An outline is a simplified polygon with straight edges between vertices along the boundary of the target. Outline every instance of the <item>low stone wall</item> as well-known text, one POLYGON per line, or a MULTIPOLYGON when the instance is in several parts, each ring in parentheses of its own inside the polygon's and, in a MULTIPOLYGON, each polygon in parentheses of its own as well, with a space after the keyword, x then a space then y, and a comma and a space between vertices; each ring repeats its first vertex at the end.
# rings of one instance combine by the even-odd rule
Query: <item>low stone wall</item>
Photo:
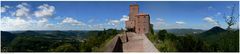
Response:
POLYGON ((122 52, 123 51, 122 48, 122 43, 119 35, 121 34, 118 34, 118 35, 114 37, 111 41, 106 44, 104 48, 106 49, 105 52, 122 52))

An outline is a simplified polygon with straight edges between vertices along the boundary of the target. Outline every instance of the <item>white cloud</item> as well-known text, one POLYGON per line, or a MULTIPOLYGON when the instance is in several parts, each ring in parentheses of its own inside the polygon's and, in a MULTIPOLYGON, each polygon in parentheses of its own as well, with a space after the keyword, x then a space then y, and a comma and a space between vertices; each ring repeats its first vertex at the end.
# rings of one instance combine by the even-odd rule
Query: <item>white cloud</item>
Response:
POLYGON ((46 29, 54 28, 53 24, 50 24, 48 21, 48 19, 44 18, 40 20, 28 20, 20 18, 12 18, 4 16, 5 17, 2 17, 0 22, 1 26, 0 24, 1 28, 0 29, 3 30, 45 30, 43 29, 47 30, 46 29))
POLYGON ((124 22, 129 20, 129 16, 125 15, 123 15, 121 19, 120 20, 120 21, 124 21, 124 22))
POLYGON ((155 19, 158 21, 156 22, 162 24, 165 23, 165 20, 160 18, 155 19))
MULTIPOLYGON (((50 21, 49 23, 47 18, 33 19, 31 19, 32 14, 30 13, 30 9, 27 7, 31 6, 26 3, 22 3, 20 4, 16 6, 17 10, 16 11, 12 13, 12 17, 6 16, 4 16, 1 18, 0 25, 1 23, 0 27, 1 27, 0 29, 3 30, 43 30, 54 29, 52 28, 58 29, 60 28, 56 28, 55 27, 54 24, 50 24, 50 21), (26 19, 27 18, 29 19, 26 19)), ((44 5, 37 7, 41 10, 36 11, 36 14, 40 14, 37 16, 42 17, 48 16, 52 15, 52 11, 53 12, 55 8, 51 6, 47 5, 44 5), (40 15, 41 14, 43 15, 40 15)), ((4 6, 2 7, 1 8, 1 13, 6 12, 6 8, 9 8, 9 6, 4 6)))
POLYGON ((154 25, 154 29, 167 29, 180 28, 187 28, 185 24, 187 23, 183 21, 177 21, 173 23, 167 23, 166 20, 165 20, 162 18, 156 18, 155 20, 157 21, 153 23, 154 25))
POLYGON ((121 22, 118 20, 109 20, 108 23, 109 25, 113 25, 116 26, 121 22))
POLYGON ((93 23, 91 22, 95 21, 95 19, 91 19, 87 21, 89 22, 87 23, 93 23))
POLYGON ((41 19, 36 22, 37 24, 37 26, 42 27, 42 26, 46 26, 48 24, 48 20, 49 19, 43 18, 41 19))
POLYGON ((70 17, 66 17, 60 24, 65 24, 78 25, 85 25, 85 23, 78 21, 70 17))
POLYGON ((16 10, 17 11, 13 13, 14 16, 19 17, 27 17, 29 15, 30 9, 26 7, 29 5, 26 3, 22 3, 16 6, 18 9, 16 10))
POLYGON ((44 4, 38 7, 39 10, 37 11, 35 11, 34 15, 37 17, 48 17, 53 15, 55 10, 55 7, 53 6, 51 6, 47 4, 44 4))
POLYGON ((181 25, 186 23, 182 21, 181 21, 175 21, 177 22, 175 23, 181 25))
MULTIPOLYGON (((129 16, 125 15, 122 15, 122 18, 113 20, 109 19, 105 20, 108 22, 105 24, 114 26, 114 28, 115 28, 122 23, 124 24, 124 22, 129 20, 129 16)), ((119 26, 119 28, 120 28, 120 27, 119 26)))
POLYGON ((211 17, 205 17, 203 20, 215 26, 219 26, 219 25, 216 20, 215 20, 211 17))
POLYGON ((232 6, 228 6, 225 8, 232 9, 232 6))
POLYGON ((3 16, 5 17, 1 18, 1 23, 0 21, 1 26, 1 30, 10 30, 19 29, 17 30, 21 29, 19 30, 24 29, 28 28, 29 25, 31 25, 30 22, 27 21, 23 19, 19 18, 12 18, 3 16))
POLYGON ((221 12, 217 12, 217 15, 221 15, 222 13, 221 12))
POLYGON ((214 7, 213 6, 209 6, 208 9, 213 9, 214 7))
POLYGON ((164 26, 162 25, 166 24, 164 19, 160 18, 156 18, 156 20, 157 20, 155 24, 156 24, 157 27, 164 26))
POLYGON ((4 6, 0 8, 1 9, 1 13, 2 13, 6 12, 8 8, 11 8, 8 6, 4 6))
POLYGON ((220 12, 216 12, 218 13, 214 16, 219 16, 223 14, 220 12))
POLYGON ((183 24, 187 24, 185 22, 181 21, 177 21, 175 22, 176 24, 171 25, 168 27, 175 28, 185 28, 187 27, 183 24))
POLYGON ((166 23, 164 19, 160 18, 156 18, 155 20, 157 21, 153 22, 154 26, 155 29, 159 29, 166 26, 166 23))
POLYGON ((45 25, 49 28, 55 28, 54 24, 47 24, 45 25))
POLYGON ((103 24, 95 24, 93 25, 87 25, 88 29, 93 30, 101 30, 105 28, 107 26, 103 24))

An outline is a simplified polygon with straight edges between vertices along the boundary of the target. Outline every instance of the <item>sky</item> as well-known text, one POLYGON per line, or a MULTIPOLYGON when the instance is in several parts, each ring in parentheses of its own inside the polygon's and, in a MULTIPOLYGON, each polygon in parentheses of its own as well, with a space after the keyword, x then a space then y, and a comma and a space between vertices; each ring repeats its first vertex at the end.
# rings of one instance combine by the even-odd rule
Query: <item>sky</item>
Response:
MULTIPOLYGON (((129 10, 129 5, 135 3, 139 5, 140 12, 149 14, 151 23, 152 24, 154 25, 154 29, 178 29, 182 28, 201 29, 206 30, 211 28, 215 26, 219 26, 226 29, 227 25, 223 17, 226 16, 228 17, 230 14, 233 6, 236 5, 234 9, 234 16, 240 18, 238 17, 239 13, 239 2, 237 1, 230 1, 232 2, 224 1, 219 2, 215 1, 136 1, 138 2, 130 1, 2 1, 1 4, 1 13, 0 30, 6 31, 23 30, 100 30, 112 28, 117 29, 125 29, 125 21, 127 21, 129 17, 128 18, 129 10)), ((238 20, 237 19, 237 24, 233 25, 232 28, 238 28, 239 24, 238 20)))

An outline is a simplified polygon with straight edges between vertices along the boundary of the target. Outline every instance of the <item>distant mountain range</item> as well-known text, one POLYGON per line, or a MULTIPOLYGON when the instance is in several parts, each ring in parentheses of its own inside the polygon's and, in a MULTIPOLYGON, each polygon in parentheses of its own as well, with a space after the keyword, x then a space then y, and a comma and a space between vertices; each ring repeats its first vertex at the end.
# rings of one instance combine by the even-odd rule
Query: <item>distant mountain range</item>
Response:
POLYGON ((83 38, 86 37, 87 34, 85 34, 89 31, 56 31, 58 30, 54 31, 32 31, 28 30, 30 31, 1 31, 1 40, 4 42, 9 42, 13 39, 18 35, 23 36, 45 36, 55 38, 61 38, 73 36, 78 36, 83 38))
MULTIPOLYGON (((177 29, 167 29, 166 28, 167 32, 174 34, 178 36, 182 36, 186 34, 198 34, 204 32, 205 30, 198 29, 194 29, 188 28, 190 29, 186 28, 180 29, 181 28, 177 29)), ((155 32, 158 32, 160 30, 155 30, 155 32)))
POLYGON ((32 36, 41 35, 48 35, 61 36, 75 36, 79 35, 83 36, 83 34, 87 33, 85 32, 90 32, 88 31, 81 31, 75 30, 77 31, 73 30, 66 31, 54 30, 45 30, 41 31, 35 30, 37 31, 33 30, 28 30, 26 31, 3 31, 5 32, 9 32, 13 34, 24 34, 32 36))

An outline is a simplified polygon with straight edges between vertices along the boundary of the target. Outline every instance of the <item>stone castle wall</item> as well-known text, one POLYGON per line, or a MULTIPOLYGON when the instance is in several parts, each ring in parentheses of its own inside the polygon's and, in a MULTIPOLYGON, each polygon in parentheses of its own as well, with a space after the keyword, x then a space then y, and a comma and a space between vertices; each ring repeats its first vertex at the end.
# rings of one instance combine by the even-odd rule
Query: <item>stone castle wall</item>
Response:
POLYGON ((126 23, 126 27, 127 29, 135 32, 140 34, 144 34, 149 32, 150 20, 150 16, 148 14, 140 13, 139 12, 139 6, 136 4, 131 4, 130 7, 129 20, 124 23, 126 23))

